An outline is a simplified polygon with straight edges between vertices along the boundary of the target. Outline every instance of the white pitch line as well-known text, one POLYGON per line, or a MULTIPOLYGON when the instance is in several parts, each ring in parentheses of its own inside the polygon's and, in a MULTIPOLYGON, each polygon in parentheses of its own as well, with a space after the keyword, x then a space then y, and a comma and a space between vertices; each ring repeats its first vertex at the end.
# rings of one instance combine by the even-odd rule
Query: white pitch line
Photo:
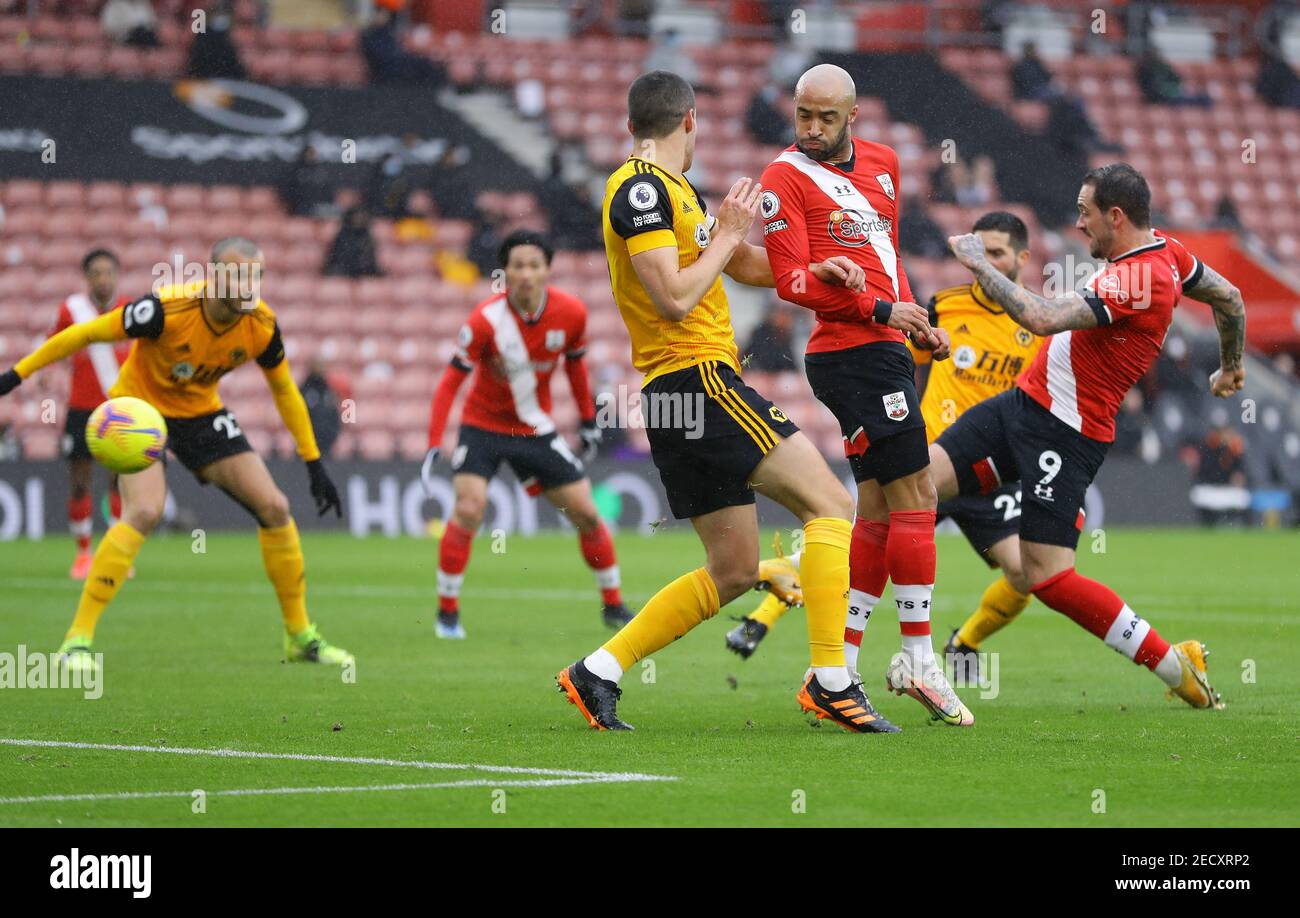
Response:
POLYGON ((54 748, 101 751, 116 751, 230 758, 316 762, 444 770, 453 770, 585 779, 603 782, 639 782, 676 781, 675 777, 626 772, 599 772, 514 766, 500 766, 469 763, 456 763, 297 753, 281 753, 226 749, 209 749, 118 744, 103 744, 11 738, 0 738, 0 745, 23 747, 54 748))
MULTIPOLYGON (((494 788, 517 787, 522 788, 571 786, 612 783, 622 783, 622 779, 597 777, 584 778, 561 778, 510 780, 470 779, 459 781, 428 783, 406 783, 375 785, 259 788, 232 789, 204 791, 206 797, 228 796, 233 797, 346 793, 385 792, 472 787, 490 787, 494 788)), ((7 797, 0 797, 0 805, 43 803, 182 798, 193 798, 194 790, 176 791, 137 791, 7 797)))

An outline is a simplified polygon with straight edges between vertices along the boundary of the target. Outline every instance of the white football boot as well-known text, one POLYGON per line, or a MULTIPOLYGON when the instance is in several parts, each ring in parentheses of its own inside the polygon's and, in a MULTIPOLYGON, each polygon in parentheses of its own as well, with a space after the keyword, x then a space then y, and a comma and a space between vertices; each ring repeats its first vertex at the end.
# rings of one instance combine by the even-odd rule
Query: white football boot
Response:
POLYGON ((937 659, 923 665, 910 654, 900 652, 894 656, 886 673, 886 687, 900 696, 906 694, 918 701, 929 711, 933 718, 954 726, 971 726, 974 722, 974 716, 957 695, 949 683, 937 659))

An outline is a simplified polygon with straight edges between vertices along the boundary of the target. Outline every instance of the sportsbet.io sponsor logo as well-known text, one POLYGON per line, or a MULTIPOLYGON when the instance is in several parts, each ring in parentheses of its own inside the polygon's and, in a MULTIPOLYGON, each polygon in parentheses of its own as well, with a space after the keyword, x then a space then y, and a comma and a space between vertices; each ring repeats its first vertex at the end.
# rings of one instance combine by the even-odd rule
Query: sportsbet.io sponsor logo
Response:
POLYGON ((828 230, 831 237, 839 244, 850 247, 861 247, 868 242, 872 234, 881 233, 889 236, 892 230, 892 220, 878 216, 864 218, 859 211, 851 209, 833 210, 830 215, 828 230))
POLYGON ((116 889, 131 890, 133 898, 142 899, 151 896, 151 855, 103 855, 81 854, 80 849, 73 847, 68 855, 56 855, 51 860, 50 886, 54 889, 116 889))

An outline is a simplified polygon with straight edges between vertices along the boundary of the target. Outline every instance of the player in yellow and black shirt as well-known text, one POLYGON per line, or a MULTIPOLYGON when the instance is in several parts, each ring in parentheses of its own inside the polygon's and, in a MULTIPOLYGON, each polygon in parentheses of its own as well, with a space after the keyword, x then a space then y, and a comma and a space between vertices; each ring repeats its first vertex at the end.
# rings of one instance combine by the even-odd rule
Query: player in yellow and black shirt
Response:
MULTIPOLYGON (((1011 388, 1020 372, 1029 365, 1044 341, 1022 327, 974 283, 938 291, 929 303, 931 325, 946 329, 951 340, 951 360, 931 364, 921 403, 928 439, 932 443, 970 407, 1011 388)), ((968 684, 978 680, 978 657, 974 655, 983 640, 1010 622, 1026 608, 1031 598, 1021 570, 1019 547, 1020 485, 1015 481, 984 495, 961 496, 939 503, 937 519, 952 518, 974 549, 992 567, 1001 568, 1004 574, 986 589, 978 609, 950 637, 944 654, 954 654, 959 677, 968 684)), ((972 230, 983 239, 991 263, 1012 281, 1017 281, 1029 257, 1027 227, 1017 216, 997 210, 979 217, 972 230)), ((929 353, 912 347, 914 361, 920 366, 929 362, 929 353)))
MULTIPOLYGON (((70 355, 93 342, 136 340, 108 396, 133 396, 153 404, 168 422, 168 448, 202 482, 216 484, 257 518, 264 565, 278 597, 285 626, 285 654, 287 660, 346 664, 352 655, 325 642, 306 615, 304 565, 299 537, 288 503, 217 393, 220 378, 249 360, 256 360, 266 377, 279 412, 309 469, 311 491, 320 514, 332 509, 341 515, 340 496, 323 467, 304 400, 291 375, 275 316, 257 294, 262 264, 261 250, 247 239, 229 238, 214 245, 206 280, 160 289, 122 308, 58 333, 0 377, 1 396, 39 369, 70 355)), ((157 463, 140 472, 119 477, 123 506, 121 520, 108 531, 96 552, 73 621, 60 650, 65 666, 79 668, 95 666, 90 650, 97 620, 119 589, 145 539, 161 518, 166 496, 165 467, 157 463)))
MULTIPOLYGON (((793 511, 805 524, 802 576, 813 668, 798 696, 803 707, 856 732, 893 732, 848 677, 843 654, 852 500, 819 453, 783 412, 742 380, 728 304, 720 277, 723 272, 742 283, 771 287, 775 284, 765 250, 743 242, 759 209, 762 187, 746 178, 734 184, 714 219, 685 175, 693 160, 697 127, 693 90, 680 76, 657 70, 638 78, 628 90, 629 125, 635 153, 608 179, 603 210, 603 233, 614 297, 630 334, 634 365, 645 375, 640 403, 653 456, 675 517, 690 519, 706 548, 707 564, 666 586, 607 644, 557 674, 557 684, 593 728, 629 729, 617 716, 618 680, 635 663, 682 636, 760 580, 757 519, 753 505, 755 489, 793 511)), ((840 265, 833 278, 860 288, 864 278, 840 265)), ((808 266, 819 277, 827 265, 808 266)))

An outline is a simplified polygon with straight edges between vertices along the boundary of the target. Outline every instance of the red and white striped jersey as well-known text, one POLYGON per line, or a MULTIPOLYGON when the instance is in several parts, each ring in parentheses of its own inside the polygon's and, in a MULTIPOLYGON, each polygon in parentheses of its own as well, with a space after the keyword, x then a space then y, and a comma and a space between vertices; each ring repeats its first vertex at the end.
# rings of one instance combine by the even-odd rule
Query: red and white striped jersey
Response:
POLYGON ((471 369, 476 372, 462 412, 462 423, 497 433, 522 436, 547 435, 557 430, 552 417, 551 377, 559 362, 564 359, 571 381, 581 372, 574 394, 583 418, 595 417, 582 356, 585 352, 587 311, 580 299, 554 287, 547 287, 539 311, 527 318, 511 305, 506 294, 495 295, 476 306, 459 332, 456 352, 446 378, 455 383, 448 391, 441 388, 435 399, 430 431, 430 445, 438 445, 455 390, 471 369))
POLYGON ((875 299, 910 302, 914 299, 898 252, 899 158, 889 146, 855 138, 852 158, 841 164, 815 162, 792 145, 767 167, 760 179, 764 189, 761 206, 765 245, 780 298, 814 310, 818 321, 807 347, 809 353, 845 349, 876 340, 905 341, 902 332, 870 321, 871 305, 875 299), (867 286, 863 294, 827 284, 808 274, 808 265, 834 256, 847 256, 866 271, 867 286))
POLYGON ((1155 363, 1182 292, 1200 280, 1202 264, 1175 239, 1155 230, 1156 241, 1112 259, 1086 282, 1082 293, 1098 318, 1098 327, 1065 331, 1052 335, 1016 382, 1028 395, 1073 429, 1092 439, 1112 443, 1115 433, 1114 421, 1125 394, 1155 363))
MULTIPOLYGON (((92 410, 108 398, 107 393, 116 380, 119 368, 130 352, 131 341, 114 343, 94 343, 71 356, 71 380, 68 407, 73 410, 92 410)), ((53 336, 74 324, 91 321, 102 314, 88 295, 79 292, 68 297, 60 306, 56 323, 49 336, 53 336)), ((119 297, 105 312, 120 308, 131 301, 126 297, 119 297)))

